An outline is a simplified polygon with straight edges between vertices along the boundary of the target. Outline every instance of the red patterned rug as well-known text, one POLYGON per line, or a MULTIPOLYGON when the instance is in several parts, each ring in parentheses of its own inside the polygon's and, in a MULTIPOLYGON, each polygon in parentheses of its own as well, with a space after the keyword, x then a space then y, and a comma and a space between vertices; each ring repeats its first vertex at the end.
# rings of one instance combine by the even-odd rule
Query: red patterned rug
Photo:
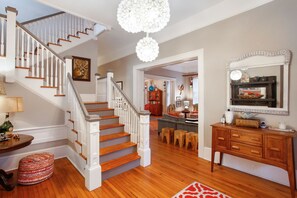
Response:
POLYGON ((194 182, 188 186, 172 197, 175 198, 231 198, 231 197, 224 194, 207 186, 197 182, 194 182))

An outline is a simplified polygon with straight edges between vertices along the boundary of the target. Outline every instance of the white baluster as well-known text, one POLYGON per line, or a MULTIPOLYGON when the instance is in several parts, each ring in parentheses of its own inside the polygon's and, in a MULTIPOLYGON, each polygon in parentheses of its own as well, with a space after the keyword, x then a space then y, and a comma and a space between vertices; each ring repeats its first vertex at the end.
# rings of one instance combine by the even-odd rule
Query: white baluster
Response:
POLYGON ((45 78, 46 86, 50 86, 50 59, 49 61, 50 57, 49 54, 49 50, 46 50, 46 71, 45 78))
POLYGON ((41 77, 41 73, 40 70, 41 70, 40 66, 39 53, 40 43, 36 41, 36 47, 34 53, 34 57, 36 57, 36 72, 37 70, 36 75, 37 77, 41 77))
POLYGON ((21 52, 22 56, 21 59, 22 57, 21 64, 20 66, 24 67, 25 66, 24 62, 25 56, 25 45, 24 47, 25 43, 25 35, 23 30, 21 29, 20 28, 21 32, 21 36, 22 40, 21 47, 21 52))
POLYGON ((27 50, 26 63, 26 67, 29 68, 30 67, 29 63, 30 64, 29 58, 30 46, 30 39, 32 38, 30 38, 28 33, 26 33, 27 43, 26 41, 27 45, 27 50))
POLYGON ((49 85, 54 87, 55 86, 54 77, 54 58, 53 53, 50 53, 51 57, 51 61, 49 62, 51 62, 50 71, 50 76, 51 74, 50 79, 51 79, 50 82, 51 84, 49 85))
POLYGON ((36 68, 34 62, 34 55, 35 45, 35 41, 32 37, 31 42, 32 40, 31 44, 32 48, 31 50, 31 54, 32 55, 28 54, 31 60, 32 70, 32 76, 35 77, 36 73, 36 68))
POLYGON ((44 47, 41 45, 40 44, 41 49, 40 49, 41 63, 41 77, 44 78, 45 78, 45 74, 44 63, 45 59, 44 61, 44 47))

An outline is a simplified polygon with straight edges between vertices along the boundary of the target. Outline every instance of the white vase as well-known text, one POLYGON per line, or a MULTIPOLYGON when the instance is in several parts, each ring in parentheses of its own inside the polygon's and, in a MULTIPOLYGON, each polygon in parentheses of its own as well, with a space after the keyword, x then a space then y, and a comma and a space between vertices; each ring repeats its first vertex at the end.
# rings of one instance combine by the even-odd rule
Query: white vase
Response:
POLYGON ((232 124, 233 123, 234 113, 233 111, 225 111, 225 119, 227 124, 232 124))

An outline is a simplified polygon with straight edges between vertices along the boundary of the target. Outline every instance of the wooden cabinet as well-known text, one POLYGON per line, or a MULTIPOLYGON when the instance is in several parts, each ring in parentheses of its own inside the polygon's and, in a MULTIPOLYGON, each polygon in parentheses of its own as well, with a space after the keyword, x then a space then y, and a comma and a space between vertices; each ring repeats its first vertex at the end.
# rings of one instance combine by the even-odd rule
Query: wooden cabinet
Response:
POLYGON ((231 125, 227 125, 219 123, 212 125, 212 146, 211 167, 211 171, 213 171, 214 160, 215 152, 220 152, 220 164, 221 164, 224 153, 263 163, 279 167, 287 171, 289 177, 291 193, 292 197, 295 197, 295 183, 296 185, 295 176, 294 160, 293 151, 293 138, 297 136, 296 132, 293 133, 289 132, 281 132, 265 129, 258 129, 242 127, 238 127, 231 125))
POLYGON ((162 96, 163 92, 162 91, 158 89, 159 90, 149 91, 148 92, 148 97, 149 107, 149 111, 150 111, 152 115, 156 115, 158 116, 162 115, 162 96))

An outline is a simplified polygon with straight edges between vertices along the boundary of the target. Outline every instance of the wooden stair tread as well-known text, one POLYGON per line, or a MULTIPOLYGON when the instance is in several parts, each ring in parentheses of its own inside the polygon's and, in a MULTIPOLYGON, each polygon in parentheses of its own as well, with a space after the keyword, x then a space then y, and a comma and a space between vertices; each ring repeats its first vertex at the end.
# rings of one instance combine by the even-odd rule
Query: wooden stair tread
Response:
POLYGON ((25 78, 35 79, 39 79, 43 80, 45 78, 41 77, 36 77, 26 76, 25 78))
POLYGON ((109 116, 100 116, 99 120, 103 120, 112 119, 119 118, 119 116, 113 115, 109 116))
POLYGON ((111 146, 110 146, 103 148, 100 149, 100 156, 101 156, 111 153, 121 150, 132 147, 138 145, 132 142, 126 142, 124 143, 119 144, 111 146))
POLYGON ((55 43, 49 42, 48 41, 47 46, 52 45, 59 46, 63 46, 60 44, 55 43))
POLYGON ((41 88, 57 88, 59 87, 51 86, 41 86, 41 88))
POLYGON ((130 136, 130 134, 126 132, 121 132, 112 134, 106 135, 104 135, 100 136, 100 142, 101 142, 114 139, 123 137, 130 136))
POLYGON ((101 163, 101 168, 102 172, 105 172, 112 169, 128 163, 139 159, 140 157, 137 153, 136 151, 135 153, 134 153, 127 155, 124 156, 116 159, 101 163))
POLYGON ((68 39, 70 37, 72 37, 80 39, 80 37, 78 36, 72 35, 68 35, 68 39))
POLYGON ((103 130, 112 128, 123 127, 124 125, 125 124, 117 123, 115 124, 110 124, 102 125, 100 126, 100 130, 103 130))
POLYGON ((62 41, 69 42, 73 42, 71 41, 66 39, 60 38, 59 37, 58 42, 62 41))
POLYGON ((85 105, 98 104, 107 104, 109 102, 84 102, 85 105))
POLYGON ((57 94, 53 96, 57 97, 64 97, 66 95, 64 94, 57 94))
POLYGON ((88 158, 81 153, 78 154, 85 160, 88 160, 86 159, 88 158))
POLYGON ((15 66, 16 69, 25 69, 30 70, 30 67, 19 66, 15 66))
POLYGON ((110 108, 97 108, 95 109, 87 109, 88 112, 94 112, 107 111, 114 110, 110 108))

